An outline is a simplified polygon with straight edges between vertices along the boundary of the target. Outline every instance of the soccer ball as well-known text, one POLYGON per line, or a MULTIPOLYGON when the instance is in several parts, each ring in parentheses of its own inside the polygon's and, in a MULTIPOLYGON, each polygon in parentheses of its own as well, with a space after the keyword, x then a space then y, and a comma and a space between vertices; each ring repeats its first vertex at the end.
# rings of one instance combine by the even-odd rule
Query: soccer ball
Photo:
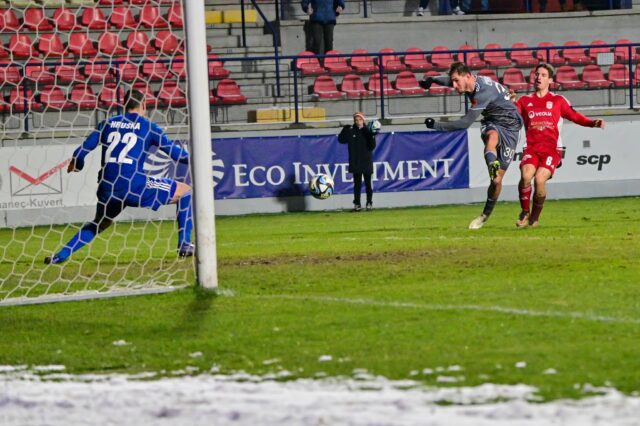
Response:
POLYGON ((377 120, 372 120, 374 121, 369 122, 368 126, 371 132, 375 134, 376 134, 380 131, 381 127, 381 123, 377 120))
POLYGON ((329 175, 323 174, 319 174, 314 176, 309 183, 309 190, 311 194, 314 198, 323 200, 329 198, 332 194, 334 190, 334 184, 333 180, 329 175))

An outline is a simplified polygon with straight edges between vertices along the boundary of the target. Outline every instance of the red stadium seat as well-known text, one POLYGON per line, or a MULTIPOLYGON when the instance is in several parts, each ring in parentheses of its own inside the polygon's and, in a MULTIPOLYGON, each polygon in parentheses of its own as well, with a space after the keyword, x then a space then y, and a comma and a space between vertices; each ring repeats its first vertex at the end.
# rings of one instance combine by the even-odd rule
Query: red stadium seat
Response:
POLYGON ((321 99, 331 99, 342 98, 346 95, 338 90, 336 84, 331 76, 316 76, 313 87, 313 95, 314 95, 321 99))
POLYGON ((603 53, 611 53, 611 48, 609 47, 599 47, 597 46, 607 44, 605 41, 601 40, 593 40, 590 45, 592 46, 588 49, 588 55, 593 62, 597 62, 598 54, 603 53))
POLYGON ((223 62, 218 60, 218 55, 214 54, 208 54, 208 74, 210 78, 215 79, 224 79, 230 76, 230 72, 223 67, 223 62))
POLYGON ((43 61, 38 59, 31 59, 26 65, 24 69, 25 75, 27 79, 39 84, 50 84, 55 82, 55 76, 49 71, 49 66, 45 65, 43 61))
POLYGON ((592 63, 592 59, 586 56, 583 48, 572 48, 572 46, 578 46, 581 44, 578 42, 573 40, 565 42, 563 51, 562 49, 562 54, 568 64, 587 64, 592 63))
POLYGON ((111 66, 108 64, 96 64, 93 63, 85 65, 84 70, 84 74, 89 82, 98 83, 108 83, 114 81, 114 77, 111 71, 111 66))
POLYGON ((24 26, 26 26, 29 30, 34 31, 50 31, 54 29, 53 25, 49 21, 44 12, 44 9, 40 8, 35 8, 31 7, 24 10, 23 15, 24 26))
POLYGON ((25 34, 13 34, 10 39, 8 48, 13 58, 30 58, 38 56, 38 52, 34 47, 32 40, 29 35, 25 34))
MULTIPOLYGON (((451 87, 443 86, 437 83, 433 83, 428 92, 429 94, 434 95, 446 95, 452 93, 453 89, 451 87)), ((439 72, 435 71, 429 71, 424 74, 423 79, 426 77, 437 77, 442 75, 439 72)))
POLYGON ((58 31, 72 31, 81 29, 82 27, 78 25, 76 15, 72 9, 62 7, 55 10, 53 17, 53 21, 55 26, 58 31))
POLYGON ((131 63, 124 63, 119 65, 118 73, 121 80, 128 81, 132 81, 142 79, 142 76, 139 71, 139 66, 135 64, 131 63))
POLYGON ((430 61, 436 68, 441 69, 447 69, 450 65, 450 64, 454 62, 452 55, 447 46, 436 46, 432 48, 433 52, 431 56, 430 61))
POLYGON ((365 88, 363 83, 359 76, 354 74, 349 74, 344 76, 340 88, 340 90, 346 94, 347 98, 354 98, 367 97, 373 93, 365 88))
POLYGON ((557 68, 555 80, 558 84, 560 84, 562 89, 577 89, 584 88, 587 84, 579 79, 575 69, 569 65, 565 65, 557 68))
POLYGON ((111 108, 119 106, 123 106, 125 92, 123 86, 116 87, 116 84, 106 84, 102 89, 99 95, 99 104, 106 108, 111 108))
POLYGON ((186 78, 186 58, 181 55, 175 57, 171 63, 170 70, 177 78, 181 80, 186 78))
MULTIPOLYGON (((491 51, 487 52, 484 52, 483 57, 485 62, 487 62, 490 66, 499 67, 510 66, 512 65, 512 61, 506 57, 505 51, 491 51)), ((502 49, 501 45, 497 43, 489 43, 484 46, 484 49, 502 49)))
POLYGON ((378 52, 384 55, 377 58, 382 61, 382 67, 385 72, 394 72, 406 70, 406 66, 402 62, 394 49, 390 48, 383 48, 378 52))
POLYGON ((224 104, 243 104, 247 102, 247 98, 242 94, 240 88, 237 83, 233 80, 229 79, 222 79, 218 84, 216 91, 216 96, 220 98, 220 102, 224 104))
POLYGON ((394 96, 400 94, 400 91, 393 88, 385 74, 381 80, 379 74, 373 74, 369 77, 369 81, 367 83, 367 89, 373 92, 378 97, 381 93, 381 82, 382 80, 382 93, 386 96, 394 96))
POLYGON ((95 7, 88 7, 90 8, 85 8, 82 14, 81 21, 82 25, 90 29, 101 30, 108 28, 108 24, 102 11, 102 9, 95 7))
POLYGON ((50 109, 61 110, 70 109, 74 107, 72 103, 68 101, 66 95, 60 87, 56 86, 45 86, 42 90, 39 95, 40 101, 44 106, 45 109, 50 109))
POLYGON ((94 42, 88 38, 87 33, 74 32, 70 34, 67 49, 77 57, 94 57, 98 52, 94 46, 94 42))
POLYGON ((319 61, 315 54, 309 51, 302 51, 297 54, 298 58, 296 59, 295 64, 296 68, 301 71, 302 75, 318 75, 325 74, 325 69, 321 66, 319 61))
MULTIPOLYGON (((626 47, 628 46, 619 46, 614 49, 615 60, 622 62, 628 62, 630 56, 633 62, 636 62, 638 57, 637 56, 636 46, 626 47)), ((615 44, 630 44, 633 42, 628 39, 618 39, 615 44)))
POLYGON ((112 5, 122 5, 124 2, 124 0, 99 0, 98 3, 99 5, 103 5, 107 6, 112 5))
POLYGON ((179 38, 173 33, 169 30, 162 30, 157 33, 154 42, 154 46, 160 51, 168 55, 172 55, 177 52, 183 52, 183 40, 179 38))
POLYGON ((54 72, 56 79, 58 83, 71 83, 85 80, 84 75, 81 74, 79 65, 75 64, 73 65, 59 65, 54 68, 54 72))
POLYGON ((152 46, 148 36, 145 32, 141 31, 133 31, 127 36, 126 46, 132 53, 137 54, 156 54, 156 49, 152 46))
POLYGON ((500 82, 496 73, 493 69, 488 69, 487 68, 479 70, 477 74, 480 76, 485 76, 491 78, 493 81, 500 82))
POLYGON ((509 68, 504 71, 503 76, 503 85, 512 90, 516 91, 526 91, 528 88, 528 84, 521 70, 516 68, 509 68))
POLYGON ((162 62, 156 62, 157 57, 148 57, 149 62, 145 61, 142 65, 142 73, 151 80, 160 81, 165 79, 170 76, 169 70, 166 64, 162 62))
POLYGON ((588 88, 608 88, 612 86, 613 82, 607 79, 604 74, 601 68, 597 65, 592 64, 584 66, 582 73, 582 80, 586 83, 588 88))
POLYGON ((146 82, 137 82, 133 84, 133 89, 136 89, 144 94, 144 102, 147 107, 153 107, 157 106, 158 100, 151 89, 146 82))
POLYGON ((402 71, 396 76, 395 83, 395 88, 400 91, 401 95, 423 95, 427 92, 422 88, 421 88, 413 72, 409 71, 402 71))
MULTIPOLYGON (((535 65, 539 63, 539 59, 535 58, 532 50, 516 50, 511 52, 510 58, 516 65, 521 66, 526 66, 535 65)), ((528 48, 529 45, 521 42, 512 44, 511 48, 528 48)))
POLYGON ((482 68, 486 66, 486 62, 481 59, 479 52, 472 52, 469 50, 475 50, 476 48, 468 44, 462 44, 458 49, 462 51, 457 54, 457 59, 458 61, 466 63, 469 68, 475 69, 482 68))
POLYGON ((155 29, 160 28, 167 28, 169 24, 161 15, 158 7, 150 5, 146 5, 140 10, 139 20, 142 25, 147 28, 151 28, 155 29))
POLYGON ((542 48, 549 48, 547 49, 538 49, 536 52, 536 57, 542 62, 548 63, 555 66, 564 64, 565 60, 560 54, 558 49, 551 49, 555 44, 551 42, 542 42, 537 45, 537 47, 542 48))
POLYGON ((614 64, 609 67, 608 75, 608 79, 612 82, 615 87, 629 87, 629 71, 627 65, 621 64, 614 64))
MULTIPOLYGON (((324 67, 329 73, 336 74, 344 74, 349 73, 353 71, 352 67, 348 65, 346 61, 346 57, 325 57, 323 63, 324 67)), ((343 53, 341 51, 335 50, 326 51, 326 55, 339 55, 343 53)))
POLYGON ((425 71, 434 67, 427 59, 425 54, 421 53, 421 49, 416 47, 410 47, 406 49, 406 54, 404 57, 404 63, 410 70, 415 71, 425 71))
POLYGON ((128 0, 129 4, 134 5, 145 5, 151 2, 151 0, 128 0))
POLYGON ((2 44, 0 42, 0 59, 4 59, 9 57, 10 55, 8 51, 6 51, 6 50, 2 44))
POLYGON ((58 34, 54 33, 46 33, 42 34, 38 40, 38 50, 42 53, 43 57, 47 58, 52 57, 62 57, 66 55, 66 51, 63 43, 58 34))
POLYGON ((70 93, 69 98, 70 102, 74 104, 78 107, 82 109, 93 109, 97 108, 97 102, 98 100, 92 89, 90 85, 80 84, 72 87, 70 93))
POLYGON ((104 54, 109 56, 120 55, 126 55, 129 51, 121 45, 119 37, 117 34, 109 32, 104 32, 99 36, 98 43, 98 48, 100 52, 104 54))
POLYGON ((10 8, 0 8, 0 33, 13 32, 17 32, 20 28, 20 23, 14 10, 10 8))
MULTIPOLYGON (((6 83, 19 83, 22 78, 20 72, 20 68, 8 60, 2 60, 0 63, 0 85, 4 85, 6 83)), ((0 99, 2 99, 1 95, 0 99)))
POLYGON ((182 14, 182 7, 180 2, 172 3, 172 4, 169 8, 167 15, 167 19, 169 23, 172 28, 183 28, 184 24, 182 14))
POLYGON ((133 29, 137 28, 138 24, 134 18, 130 8, 126 6, 115 6, 109 18, 109 21, 113 27, 120 29, 133 29))
POLYGON ((38 102, 34 99, 34 95, 32 89, 27 89, 26 94, 23 87, 14 87, 11 91, 9 97, 9 105, 11 109, 15 112, 21 112, 38 110, 42 110, 42 104, 38 102))
MULTIPOLYGON (((374 64, 373 57, 369 56, 352 56, 350 60, 350 64, 353 69, 357 72, 364 73, 369 73, 377 71, 377 67, 374 64)), ((364 49, 356 49, 351 53, 357 55, 370 53, 364 49)))
POLYGON ((213 89, 211 89, 209 93, 209 97, 210 105, 219 104, 221 100, 216 96, 215 95, 215 90, 213 89))
POLYGON ((176 81, 166 81, 161 88, 158 93, 157 99, 158 97, 159 102, 167 106, 176 107, 183 107, 187 105, 187 100, 184 91, 180 87, 176 81))

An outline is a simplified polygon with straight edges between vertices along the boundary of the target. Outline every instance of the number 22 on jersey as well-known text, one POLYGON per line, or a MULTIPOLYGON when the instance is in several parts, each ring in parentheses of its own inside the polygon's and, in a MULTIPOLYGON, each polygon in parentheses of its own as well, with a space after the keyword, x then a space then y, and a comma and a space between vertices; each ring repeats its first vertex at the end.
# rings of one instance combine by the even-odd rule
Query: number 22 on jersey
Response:
POLYGON ((105 157, 108 163, 130 164, 134 163, 132 159, 127 157, 128 153, 134 148, 138 141, 137 135, 133 132, 129 132, 122 135, 119 132, 115 131, 108 134, 107 140, 108 146, 105 157), (114 155, 114 151, 118 145, 124 145, 118 153, 114 155))

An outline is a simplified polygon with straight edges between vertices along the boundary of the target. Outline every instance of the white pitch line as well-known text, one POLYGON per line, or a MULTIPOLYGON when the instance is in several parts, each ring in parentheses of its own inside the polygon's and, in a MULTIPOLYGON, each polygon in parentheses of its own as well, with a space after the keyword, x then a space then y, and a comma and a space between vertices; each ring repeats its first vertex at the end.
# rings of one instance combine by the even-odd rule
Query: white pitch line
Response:
POLYGON ((497 306, 467 305, 437 304, 423 304, 404 302, 393 302, 379 301, 367 299, 354 299, 323 296, 270 295, 256 296, 256 298, 310 301, 320 302, 339 303, 345 304, 397 308, 403 308, 437 311, 468 311, 491 312, 513 315, 575 319, 607 323, 632 324, 640 324, 640 319, 612 317, 579 312, 543 311, 538 311, 526 309, 497 306))

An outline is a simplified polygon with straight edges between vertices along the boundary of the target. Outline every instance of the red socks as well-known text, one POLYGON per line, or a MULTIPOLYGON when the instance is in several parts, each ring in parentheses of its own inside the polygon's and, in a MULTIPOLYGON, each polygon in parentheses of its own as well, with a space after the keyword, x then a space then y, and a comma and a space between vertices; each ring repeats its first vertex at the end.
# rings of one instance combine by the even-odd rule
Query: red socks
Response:
POLYGON ((530 201, 532 190, 532 186, 530 185, 528 186, 523 188, 519 187, 519 195, 520 203, 522 211, 529 212, 530 210, 530 201))

